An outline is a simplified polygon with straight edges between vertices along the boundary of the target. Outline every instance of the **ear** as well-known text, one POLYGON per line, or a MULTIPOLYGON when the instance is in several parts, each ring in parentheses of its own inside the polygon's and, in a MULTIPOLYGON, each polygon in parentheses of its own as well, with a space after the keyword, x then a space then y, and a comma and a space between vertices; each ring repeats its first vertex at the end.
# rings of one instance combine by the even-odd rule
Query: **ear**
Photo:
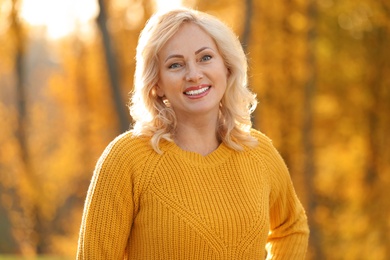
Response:
POLYGON ((157 96, 162 97, 166 96, 165 95, 164 91, 162 89, 158 84, 157 86, 156 84, 155 89, 157 96))

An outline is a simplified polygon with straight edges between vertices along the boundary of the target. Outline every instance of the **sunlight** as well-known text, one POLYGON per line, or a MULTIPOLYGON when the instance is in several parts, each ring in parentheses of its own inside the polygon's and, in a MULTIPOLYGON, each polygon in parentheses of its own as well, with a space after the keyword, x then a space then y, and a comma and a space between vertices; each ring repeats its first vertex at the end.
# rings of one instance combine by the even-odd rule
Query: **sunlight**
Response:
MULTIPOLYGON (((97 0, 22 0, 21 11, 21 18, 33 27, 43 27, 46 31, 46 36, 50 39, 54 40, 62 38, 78 30, 83 35, 88 34, 91 30, 91 24, 98 14, 99 10, 97 0)), ((182 0, 155 0, 155 10, 164 10, 182 6, 182 0)))
POLYGON ((98 8, 96 0, 23 0, 21 8, 21 17, 32 26, 41 26, 46 28, 47 37, 51 39, 59 39, 77 30, 81 31, 83 33, 89 32, 90 28, 89 23, 95 18, 98 12, 98 8))

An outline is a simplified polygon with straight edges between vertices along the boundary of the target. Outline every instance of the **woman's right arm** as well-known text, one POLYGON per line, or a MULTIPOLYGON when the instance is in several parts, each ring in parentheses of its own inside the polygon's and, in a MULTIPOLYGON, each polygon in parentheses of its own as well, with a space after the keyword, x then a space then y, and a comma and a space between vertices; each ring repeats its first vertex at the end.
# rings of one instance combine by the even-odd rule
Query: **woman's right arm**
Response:
POLYGON ((81 226, 78 246, 77 259, 92 259, 96 260, 103 259, 123 259, 125 254, 126 247, 132 223, 134 205, 132 195, 132 179, 126 150, 116 142, 112 142, 106 149, 100 158, 96 166, 88 191, 85 203, 81 226))

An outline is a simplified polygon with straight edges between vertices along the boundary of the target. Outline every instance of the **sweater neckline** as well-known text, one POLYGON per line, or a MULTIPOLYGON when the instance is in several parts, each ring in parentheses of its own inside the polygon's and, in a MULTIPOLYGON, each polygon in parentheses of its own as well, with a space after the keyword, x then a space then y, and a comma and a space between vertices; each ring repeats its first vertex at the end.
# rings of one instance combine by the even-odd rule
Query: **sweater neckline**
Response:
POLYGON ((232 154, 233 150, 227 146, 222 142, 216 149, 207 155, 202 155, 196 152, 188 151, 184 150, 177 145, 174 141, 168 141, 164 140, 163 142, 164 144, 163 151, 168 153, 171 152, 185 160, 189 161, 190 163, 195 164, 213 165, 221 163, 227 160, 232 154))

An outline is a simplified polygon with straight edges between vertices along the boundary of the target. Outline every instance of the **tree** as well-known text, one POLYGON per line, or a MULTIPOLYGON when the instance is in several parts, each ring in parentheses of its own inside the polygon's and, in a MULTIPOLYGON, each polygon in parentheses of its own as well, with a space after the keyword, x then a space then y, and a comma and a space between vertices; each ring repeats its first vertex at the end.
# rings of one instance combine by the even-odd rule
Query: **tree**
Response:
POLYGON ((316 37, 317 31, 316 27, 317 11, 316 1, 308 1, 307 8, 308 25, 307 34, 307 56, 306 60, 307 80, 304 87, 303 94, 303 112, 302 143, 304 158, 303 174, 306 186, 307 213, 309 217, 308 220, 311 231, 310 238, 310 244, 313 250, 312 253, 315 259, 325 259, 325 256, 323 252, 319 226, 314 217, 317 207, 318 201, 317 199, 314 178, 316 172, 315 159, 316 157, 313 137, 315 132, 313 131, 314 125, 314 102, 316 87, 317 76, 316 53, 316 37))
POLYGON ((120 127, 120 131, 123 132, 129 129, 129 124, 128 113, 126 113, 126 107, 123 102, 123 99, 121 93, 120 79, 119 72, 117 66, 116 55, 115 49, 108 31, 107 26, 107 13, 105 4, 105 0, 98 0, 100 11, 97 20, 101 33, 103 42, 104 50, 105 57, 109 75, 111 89, 118 118, 119 118, 120 127))
MULTIPOLYGON (((38 196, 36 189, 40 185, 36 182, 34 169, 32 163, 28 145, 27 126, 27 105, 25 61, 26 38, 18 14, 19 0, 12 0, 12 9, 10 17, 11 21, 11 29, 14 35, 15 49, 15 76, 17 100, 17 119, 16 138, 18 142, 22 166, 21 173, 22 176, 26 182, 27 187, 23 188, 21 183, 15 187, 14 199, 19 201, 17 202, 21 207, 13 212, 20 216, 18 217, 31 219, 31 227, 26 228, 38 229, 36 233, 40 235, 43 233, 40 224, 40 217, 35 202, 38 196), (29 192, 27 198, 22 198, 22 191, 19 189, 25 189, 29 192)), ((35 242, 31 235, 29 235, 21 231, 27 227, 20 227, 20 225, 18 230, 24 233, 16 236, 19 243, 29 244, 30 247, 34 247, 35 242)), ((37 250, 39 253, 43 245, 38 237, 37 250)), ((14 217, 11 219, 16 227, 22 223, 15 223, 17 218, 14 217)), ((30 248, 26 248, 26 250, 31 250, 30 248)))

